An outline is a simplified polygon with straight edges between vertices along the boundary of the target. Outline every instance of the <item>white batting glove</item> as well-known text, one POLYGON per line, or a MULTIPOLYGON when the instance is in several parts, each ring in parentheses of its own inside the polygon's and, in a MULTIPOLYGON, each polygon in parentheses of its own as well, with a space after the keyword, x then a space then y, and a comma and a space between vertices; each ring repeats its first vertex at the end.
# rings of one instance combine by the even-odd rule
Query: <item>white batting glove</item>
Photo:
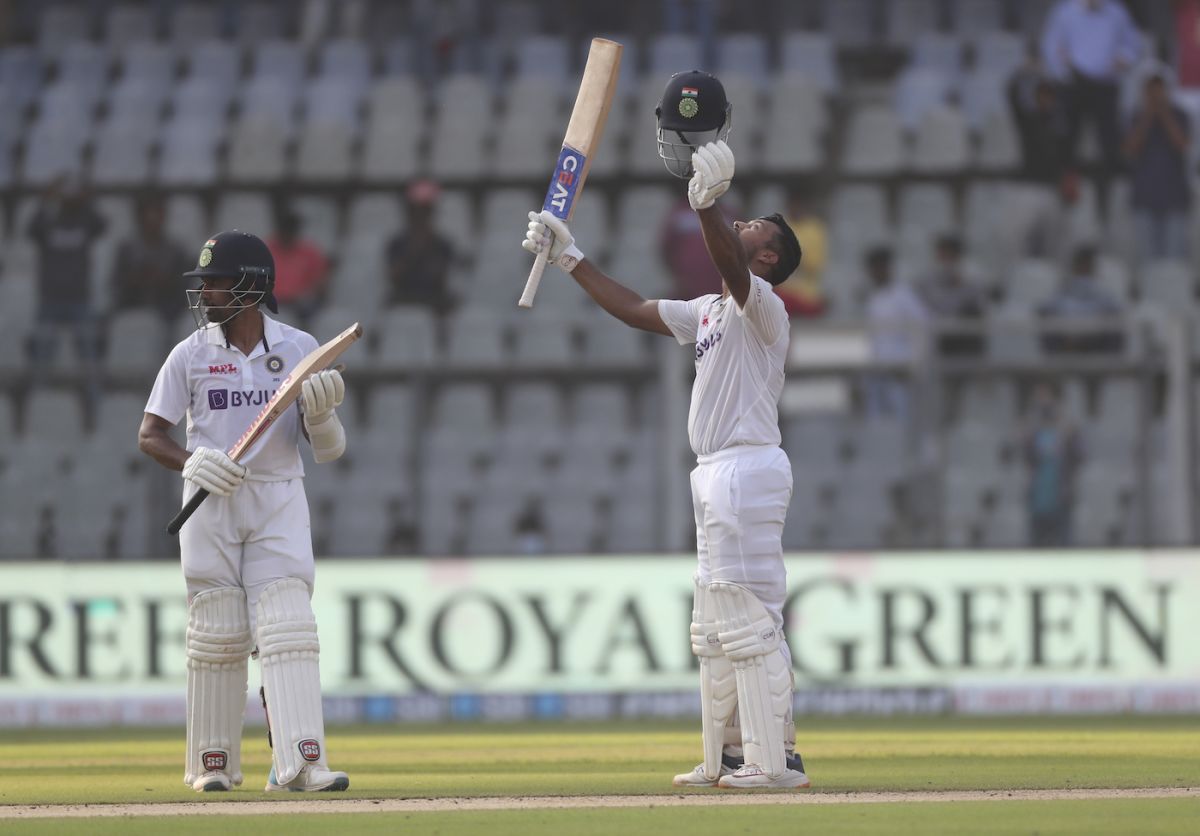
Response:
POLYGON ((233 461, 224 451, 205 447, 199 447, 189 456, 184 465, 182 475, 185 480, 215 495, 226 497, 231 495, 244 481, 249 474, 248 468, 233 461))
POLYGON ((711 207, 717 198, 724 194, 731 184, 735 168, 735 159, 732 151, 722 139, 700 147, 692 154, 692 166, 695 172, 689 182, 688 197, 692 208, 697 211, 711 207))
POLYGON ((311 375, 302 382, 302 392, 303 406, 306 422, 314 424, 322 423, 334 409, 344 401, 345 387, 343 379, 338 369, 328 369, 311 375))
POLYGON ((523 248, 536 255, 549 248, 547 263, 555 264, 569 274, 585 256, 575 245, 574 239, 566 222, 544 209, 541 213, 528 212, 529 222, 527 232, 522 244, 523 248))

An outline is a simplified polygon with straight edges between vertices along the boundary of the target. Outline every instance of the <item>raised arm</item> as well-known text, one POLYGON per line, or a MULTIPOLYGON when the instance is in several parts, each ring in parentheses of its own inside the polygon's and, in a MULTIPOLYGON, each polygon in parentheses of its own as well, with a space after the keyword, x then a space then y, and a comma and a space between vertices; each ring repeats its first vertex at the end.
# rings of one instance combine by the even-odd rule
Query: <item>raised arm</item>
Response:
POLYGON ((740 307, 745 306, 750 290, 750 281, 747 255, 734 229, 728 225, 714 201, 727 191, 734 175, 735 163, 733 152, 723 140, 701 146, 693 153, 692 162, 694 173, 689 183, 688 194, 690 204, 699 216, 706 247, 726 286, 740 307))
POLYGON ((548 211, 539 213, 529 212, 528 231, 522 245, 524 249, 535 254, 548 247, 548 263, 557 265, 571 275, 590 297, 608 313, 631 327, 668 336, 673 334, 659 315, 657 300, 647 300, 634 291, 608 276, 588 260, 577 247, 567 224, 548 211))

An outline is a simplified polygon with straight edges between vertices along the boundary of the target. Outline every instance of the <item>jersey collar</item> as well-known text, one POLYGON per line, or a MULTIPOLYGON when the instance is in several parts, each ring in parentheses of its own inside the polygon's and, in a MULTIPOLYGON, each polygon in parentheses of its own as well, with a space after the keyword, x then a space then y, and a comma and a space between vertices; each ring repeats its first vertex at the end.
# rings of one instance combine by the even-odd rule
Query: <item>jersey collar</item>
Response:
MULTIPOLYGON (((283 339, 282 329, 279 323, 260 311, 263 322, 263 338, 246 359, 251 359, 271 351, 271 346, 279 344, 283 339)), ((210 345, 221 345, 228 349, 230 346, 222 326, 208 324, 202 331, 204 342, 210 345)))

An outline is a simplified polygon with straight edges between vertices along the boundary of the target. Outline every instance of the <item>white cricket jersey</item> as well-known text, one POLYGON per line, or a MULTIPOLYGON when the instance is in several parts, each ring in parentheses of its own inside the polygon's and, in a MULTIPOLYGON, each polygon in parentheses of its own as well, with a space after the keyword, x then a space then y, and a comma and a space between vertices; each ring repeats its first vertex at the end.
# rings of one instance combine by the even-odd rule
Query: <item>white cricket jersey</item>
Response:
POLYGON ((710 294, 690 300, 659 300, 658 313, 681 344, 696 344, 696 377, 693 385, 688 424, 689 441, 697 457, 740 445, 779 445, 781 438, 778 423, 778 404, 782 390, 789 337, 789 321, 785 306, 767 281, 751 274, 751 288, 744 308, 739 307, 733 297, 710 294))
MULTIPOLYGON (((187 337, 173 349, 158 374, 145 410, 175 424, 187 415, 187 448, 190 452, 201 446, 228 451, 240 438, 288 374, 308 354, 319 346, 310 334, 264 316, 264 337, 248 356, 227 342, 223 328, 212 325, 187 337)), ((304 476, 298 445, 302 436, 300 402, 285 411, 239 461, 250 469, 249 480, 280 481, 304 476)))

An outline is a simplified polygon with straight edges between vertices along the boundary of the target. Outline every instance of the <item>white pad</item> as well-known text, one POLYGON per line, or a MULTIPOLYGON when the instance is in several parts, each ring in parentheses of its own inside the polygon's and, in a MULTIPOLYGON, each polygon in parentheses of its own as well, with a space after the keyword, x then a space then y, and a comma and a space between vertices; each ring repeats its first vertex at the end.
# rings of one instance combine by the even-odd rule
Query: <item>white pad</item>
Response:
POLYGON ((313 763, 325 767, 325 745, 318 659, 319 651, 317 628, 307 585, 299 579, 290 578, 273 582, 264 588, 258 602, 256 614, 259 651, 277 783, 286 784, 292 781, 306 764, 313 763))
POLYGON ((782 775, 786 768, 787 747, 791 733, 792 674, 780 649, 781 632, 758 599, 748 590, 735 584, 716 582, 709 585, 708 592, 715 602, 718 615, 720 644, 734 668, 745 763, 758 765, 772 778, 782 775))
POLYGON ((201 591, 194 596, 189 607, 189 619, 186 634, 187 672, 187 734, 185 783, 190 785, 206 772, 219 771, 227 773, 235 785, 242 783, 240 748, 246 702, 248 658, 252 643, 245 592, 239 588, 228 587, 201 591))
MULTIPOLYGON (((727 741, 728 727, 737 708, 737 685, 732 664, 726 656, 718 636, 717 612, 711 593, 697 581, 694 597, 694 607, 691 628, 692 651, 699 659, 701 682, 703 758, 705 777, 715 782, 720 774, 723 747, 727 741)), ((735 743, 741 744, 740 735, 735 743)))

